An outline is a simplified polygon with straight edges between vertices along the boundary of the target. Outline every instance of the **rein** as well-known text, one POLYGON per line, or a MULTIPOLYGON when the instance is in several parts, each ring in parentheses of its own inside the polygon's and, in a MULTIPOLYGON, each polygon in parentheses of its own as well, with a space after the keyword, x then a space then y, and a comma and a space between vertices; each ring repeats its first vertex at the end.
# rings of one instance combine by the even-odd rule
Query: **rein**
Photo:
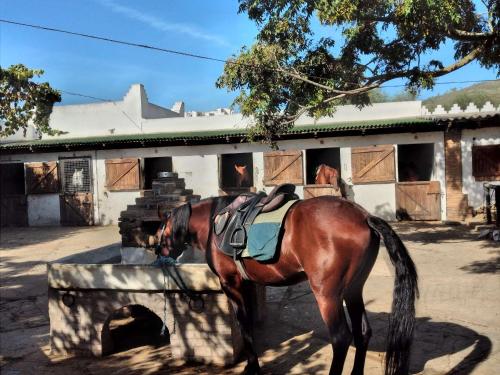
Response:
MULTIPOLYGON (((164 288, 164 293, 163 325, 160 334, 164 336, 167 329, 166 323, 167 317, 167 277, 171 278, 179 289, 181 293, 187 296, 189 300, 188 303, 189 309, 197 313, 201 313, 205 307, 205 303, 202 294, 189 289, 182 278, 176 266, 179 264, 176 259, 169 256, 165 256, 161 255, 161 248, 164 235, 163 235, 166 224, 164 223, 161 228, 161 233, 158 245, 156 247, 157 258, 151 265, 161 268, 163 274, 164 288), (171 272, 173 268, 175 275, 171 272)), ((174 333, 175 331, 175 323, 174 325, 174 333)))

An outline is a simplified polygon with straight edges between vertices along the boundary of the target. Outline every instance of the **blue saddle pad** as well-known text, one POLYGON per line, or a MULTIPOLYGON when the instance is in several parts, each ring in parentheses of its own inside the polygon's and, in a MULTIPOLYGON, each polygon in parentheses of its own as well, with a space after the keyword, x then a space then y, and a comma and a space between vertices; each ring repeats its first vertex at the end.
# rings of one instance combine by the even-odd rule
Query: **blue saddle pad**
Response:
POLYGON ((266 261, 272 259, 274 256, 276 251, 279 234, 281 226, 281 223, 268 222, 268 223, 253 224, 250 228, 249 232, 247 245, 249 256, 259 261, 266 261))
POLYGON ((281 227, 285 216, 290 207, 298 201, 296 200, 291 200, 278 209, 269 213, 265 213, 258 215, 254 222, 250 227, 248 234, 247 245, 242 254, 243 257, 249 257, 261 261, 268 261, 274 258, 276 253, 281 227))

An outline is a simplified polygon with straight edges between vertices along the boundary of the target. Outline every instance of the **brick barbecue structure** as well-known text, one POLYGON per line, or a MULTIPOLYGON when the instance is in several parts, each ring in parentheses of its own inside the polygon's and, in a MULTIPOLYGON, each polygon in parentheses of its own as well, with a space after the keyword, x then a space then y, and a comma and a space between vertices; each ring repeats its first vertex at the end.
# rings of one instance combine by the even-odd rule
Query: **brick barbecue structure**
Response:
POLYGON ((160 223, 158 215, 158 208, 162 211, 168 211, 174 208, 189 202, 193 203, 200 200, 200 195, 193 195, 193 190, 187 189, 183 178, 179 178, 177 173, 169 172, 160 172, 158 177, 152 181, 152 190, 141 190, 141 197, 135 198, 135 205, 128 205, 126 210, 121 212, 119 223, 120 233, 122 236, 122 247, 144 247, 150 245, 149 240, 150 235, 154 234, 159 227, 160 223))

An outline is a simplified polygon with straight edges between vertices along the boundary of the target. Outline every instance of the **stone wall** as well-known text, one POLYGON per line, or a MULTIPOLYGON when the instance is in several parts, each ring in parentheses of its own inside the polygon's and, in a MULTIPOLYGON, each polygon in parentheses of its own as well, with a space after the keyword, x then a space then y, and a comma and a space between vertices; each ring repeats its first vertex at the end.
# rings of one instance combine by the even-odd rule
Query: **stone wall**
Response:
MULTIPOLYGON (((109 247, 61 259, 48 265, 48 290, 51 348, 54 353, 101 356, 113 352, 114 348, 109 322, 120 312, 139 305, 149 310, 165 323, 169 333, 171 353, 174 358, 224 365, 233 364, 242 350, 242 340, 239 328, 228 299, 222 292, 219 280, 206 264, 186 263, 167 267, 164 274, 159 267, 140 264, 126 264, 130 257, 125 257, 122 264, 114 263, 121 260, 119 248, 109 247), (179 282, 200 298, 190 298, 179 287, 179 282), (166 305, 166 318, 164 309, 166 305)), ((261 286, 255 288, 251 309, 255 321, 262 321, 265 311, 265 288, 261 286)))
MULTIPOLYGON (((113 352, 114 346, 109 327, 109 323, 114 312, 126 306, 139 305, 146 307, 163 320, 164 297, 162 292, 128 292, 105 290, 67 291, 49 288, 50 341, 52 353, 59 354, 88 355, 101 356, 113 352)), ((171 355, 176 359, 191 360, 220 365, 228 365, 235 362, 242 349, 242 339, 227 297, 221 293, 204 293, 200 295, 203 303, 195 301, 190 304, 188 298, 181 293, 171 292, 166 295, 167 301, 166 325, 170 336, 171 355)))

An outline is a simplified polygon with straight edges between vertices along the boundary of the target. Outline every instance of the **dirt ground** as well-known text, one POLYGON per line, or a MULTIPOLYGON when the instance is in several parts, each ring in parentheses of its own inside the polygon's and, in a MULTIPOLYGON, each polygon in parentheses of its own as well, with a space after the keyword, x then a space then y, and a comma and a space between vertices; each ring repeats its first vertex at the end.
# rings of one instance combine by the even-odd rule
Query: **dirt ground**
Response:
MULTIPOLYGON (((417 224, 400 223, 393 225, 409 249, 419 271, 421 295, 417 305, 417 325, 412 357, 411 373, 427 374, 499 374, 500 363, 500 246, 486 240, 476 240, 478 234, 468 227, 421 223, 417 224)), ((101 359, 57 357, 50 355, 47 304, 46 262, 79 252, 118 242, 119 238, 117 227, 94 227, 90 228, 28 228, 2 229, 0 248, 1 261, 0 318, 0 372, 4 375, 31 374, 182 374, 205 373, 232 374, 242 372, 244 362, 226 369, 193 364, 183 364, 171 358, 168 346, 142 346, 111 355, 101 359)), ((306 282, 295 286, 282 288, 267 288, 267 320, 255 333, 257 346, 263 371, 267 374, 327 374, 332 356, 326 330, 306 282)), ((364 296, 374 334, 372 338, 365 368, 367 374, 381 375, 388 312, 392 299, 393 269, 383 247, 374 269, 366 284, 364 296)), ((351 346, 344 373, 350 373, 354 351, 351 346)))

